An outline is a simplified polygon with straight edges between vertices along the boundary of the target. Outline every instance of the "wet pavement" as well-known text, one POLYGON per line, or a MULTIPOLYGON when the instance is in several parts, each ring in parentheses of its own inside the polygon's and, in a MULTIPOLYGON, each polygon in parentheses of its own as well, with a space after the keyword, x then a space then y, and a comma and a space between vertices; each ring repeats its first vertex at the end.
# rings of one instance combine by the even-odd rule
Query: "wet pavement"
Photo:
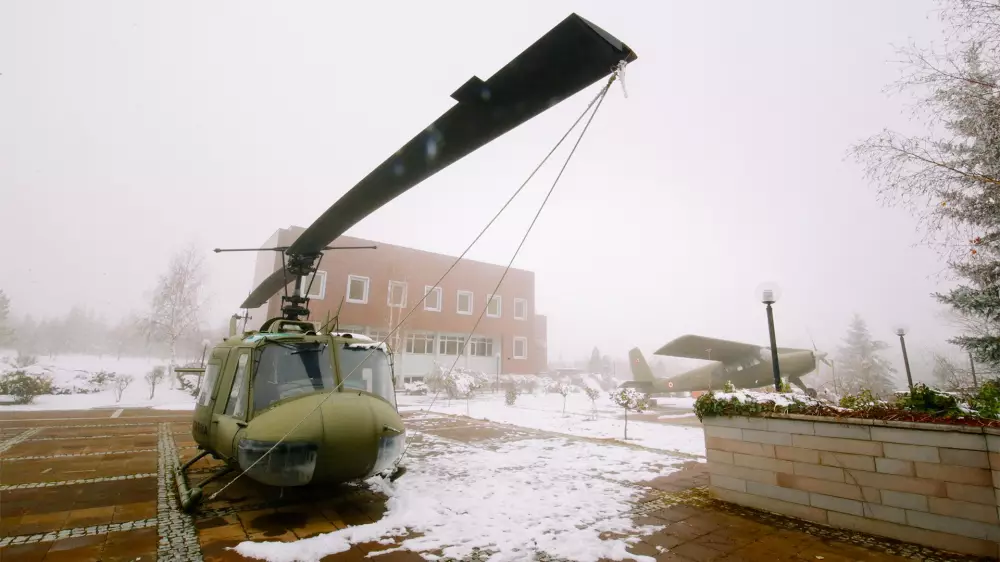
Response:
MULTIPOLYGON (((332 490, 266 488, 243 477, 191 517, 178 510, 171 471, 198 452, 190 435, 190 412, 109 409, 62 412, 0 412, 0 560, 7 562, 102 561, 249 560, 228 549, 245 540, 291 541, 379 520, 385 513, 385 498, 362 487, 345 486, 332 490)), ((669 475, 634 485, 643 493, 629 514, 637 525, 664 525, 664 530, 642 538, 629 549, 662 562, 747 561, 826 561, 973 560, 964 557, 852 532, 847 532, 718 502, 708 497, 705 464, 691 459, 669 475)), ((470 444, 549 437, 553 434, 459 417, 410 413, 406 424, 414 432, 470 444)), ((394 548, 394 544, 366 543, 323 559, 333 561, 364 560, 370 551, 394 548)), ((192 480, 204 478, 219 464, 204 458, 192 467, 192 480)), ((424 559, 413 552, 399 551, 378 555, 380 562, 424 559)), ((220 485, 210 485, 208 493, 218 490, 220 485)))

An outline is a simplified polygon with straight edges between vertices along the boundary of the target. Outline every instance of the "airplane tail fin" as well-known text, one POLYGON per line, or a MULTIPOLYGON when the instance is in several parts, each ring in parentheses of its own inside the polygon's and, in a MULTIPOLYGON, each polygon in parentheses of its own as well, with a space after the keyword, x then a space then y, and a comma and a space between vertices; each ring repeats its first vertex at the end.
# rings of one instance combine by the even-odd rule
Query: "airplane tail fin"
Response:
POLYGON ((645 359, 641 351, 637 348, 633 348, 629 353, 630 368, 634 381, 653 382, 655 378, 651 369, 645 359))

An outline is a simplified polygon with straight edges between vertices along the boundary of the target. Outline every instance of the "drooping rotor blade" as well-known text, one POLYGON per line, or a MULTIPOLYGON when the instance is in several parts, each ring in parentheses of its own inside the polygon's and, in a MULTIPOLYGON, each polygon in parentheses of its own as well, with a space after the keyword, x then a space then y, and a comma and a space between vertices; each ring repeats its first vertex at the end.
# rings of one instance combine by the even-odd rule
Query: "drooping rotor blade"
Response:
MULTIPOLYGON (((485 81, 474 76, 451 95, 457 104, 423 130, 341 197, 294 241, 285 253, 292 255, 306 255, 318 253, 359 221, 417 184, 474 151, 611 73, 615 64, 635 61, 637 56, 628 46, 580 16, 573 13, 485 81)), ((280 269, 268 277, 245 300, 240 308, 255 308, 263 305, 290 280, 280 269)))

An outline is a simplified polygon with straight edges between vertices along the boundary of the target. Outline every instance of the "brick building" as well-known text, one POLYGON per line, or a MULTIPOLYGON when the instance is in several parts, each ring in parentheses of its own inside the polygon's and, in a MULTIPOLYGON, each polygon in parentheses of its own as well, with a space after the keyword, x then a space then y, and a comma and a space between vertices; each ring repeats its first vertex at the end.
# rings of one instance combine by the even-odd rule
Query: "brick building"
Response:
MULTIPOLYGON (((437 364, 449 366, 458 358, 457 366, 492 373, 530 374, 544 371, 547 365, 546 318, 535 313, 534 272, 511 268, 495 296, 491 294, 504 271, 504 266, 463 259, 432 292, 431 287, 454 262, 455 257, 342 235, 331 246, 378 246, 374 249, 333 250, 325 252, 309 292, 310 319, 323 321, 336 315, 341 302, 340 328, 369 335, 381 341, 427 293, 427 299, 417 307, 388 342, 394 351, 397 375, 406 380, 423 377, 437 364), (474 333, 470 334, 483 309, 487 309, 474 333), (461 358, 458 353, 467 338, 468 342, 461 358)), ((262 252, 258 255, 254 278, 254 286, 281 266, 282 255, 277 252, 262 252)), ((279 315, 280 295, 274 295, 264 307, 251 311, 247 329, 257 329, 267 318, 279 315)), ((276 231, 262 247, 287 246, 305 230, 295 226, 276 231)))

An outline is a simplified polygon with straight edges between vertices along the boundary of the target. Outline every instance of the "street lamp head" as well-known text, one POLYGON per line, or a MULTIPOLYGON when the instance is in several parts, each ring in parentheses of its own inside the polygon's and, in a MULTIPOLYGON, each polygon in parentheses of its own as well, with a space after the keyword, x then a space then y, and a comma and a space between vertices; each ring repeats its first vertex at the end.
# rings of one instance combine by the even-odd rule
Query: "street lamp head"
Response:
POLYGON ((770 282, 766 282, 758 286, 757 293, 763 303, 770 304, 776 303, 780 295, 780 290, 776 283, 770 282))
POLYGON ((906 327, 902 325, 897 325, 899 326, 895 327, 894 331, 896 335, 901 337, 905 336, 907 332, 907 328, 906 327))

